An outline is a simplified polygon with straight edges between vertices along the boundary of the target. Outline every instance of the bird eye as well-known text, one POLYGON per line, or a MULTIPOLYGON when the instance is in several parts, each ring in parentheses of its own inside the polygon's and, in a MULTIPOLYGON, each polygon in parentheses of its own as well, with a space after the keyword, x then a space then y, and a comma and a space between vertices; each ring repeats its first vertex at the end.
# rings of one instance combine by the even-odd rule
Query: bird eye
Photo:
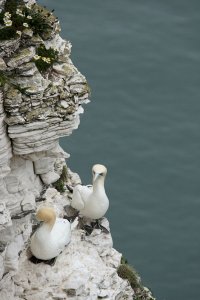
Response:
POLYGON ((103 173, 98 174, 101 176, 103 176, 103 173))

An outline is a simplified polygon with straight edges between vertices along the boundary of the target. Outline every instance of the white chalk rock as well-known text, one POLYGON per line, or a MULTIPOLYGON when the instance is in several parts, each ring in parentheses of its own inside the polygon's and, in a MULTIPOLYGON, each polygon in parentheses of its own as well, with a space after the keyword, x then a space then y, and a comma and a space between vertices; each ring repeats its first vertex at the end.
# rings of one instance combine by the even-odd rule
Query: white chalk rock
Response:
POLYGON ((6 186, 8 193, 9 193, 13 194, 19 192, 20 188, 19 184, 19 180, 18 177, 10 175, 11 176, 7 176, 4 180, 6 184, 6 186))
MULTIPOLYGON (((107 297, 107 299, 123 299, 132 300, 134 293, 129 284, 128 281, 122 280, 117 274, 116 267, 119 267, 121 255, 118 253, 118 265, 115 267, 110 265, 113 256, 112 239, 110 234, 98 233, 98 237, 99 245, 92 243, 93 238, 91 235, 90 240, 85 239, 85 235, 82 231, 75 228, 72 233, 72 241, 58 257, 54 266, 50 267, 49 265, 41 264, 35 265, 28 261, 24 250, 20 258, 19 269, 18 273, 13 278, 15 284, 18 288, 18 296, 23 299, 24 297, 27 299, 51 299, 50 296, 55 295, 55 299, 68 299, 68 297, 73 300, 81 299, 84 300, 92 299, 96 300, 100 297, 107 297), (105 252, 106 249, 107 256, 102 259, 101 254, 105 252), (21 294, 19 291, 19 286, 21 289, 21 294), (104 240, 108 241, 105 244, 104 240)), ((95 232, 93 236, 96 236, 98 230, 94 230, 95 232)))
POLYGON ((14 283, 11 277, 11 274, 7 273, 0 282, 0 296, 1 300, 16 300, 15 293, 15 288, 14 283))
POLYGON ((19 235, 15 237, 14 241, 9 244, 6 250, 4 266, 5 268, 5 272, 14 271, 12 272, 17 272, 18 268, 19 260, 18 258, 19 252, 23 249, 24 243, 22 235, 19 235))
POLYGON ((26 62, 28 62, 32 59, 35 54, 35 49, 34 47, 31 47, 23 49, 20 51, 10 59, 7 63, 8 66, 14 68, 15 68, 20 65, 26 62))
POLYGON ((55 158, 45 157, 44 158, 36 160, 34 163, 35 173, 38 174, 44 174, 50 172, 48 171, 53 171, 54 168, 55 158))
POLYGON ((76 73, 76 69, 73 64, 65 63, 60 63, 62 64, 56 63, 53 66, 53 70, 57 73, 64 76, 68 77, 68 78, 72 76, 76 73))
POLYGON ((7 176, 10 172, 11 171, 10 167, 6 164, 2 166, 0 166, 0 182, 2 177, 3 178, 7 176))
POLYGON ((5 202, 0 202, 0 226, 1 230, 7 227, 7 226, 11 226, 12 224, 10 213, 8 209, 6 207, 5 202))
POLYGON ((0 59, 0 70, 3 71, 1 70, 6 70, 7 67, 4 60, 1 58, 0 59))
POLYGON ((69 105, 67 101, 63 100, 60 102, 60 104, 61 106, 66 109, 68 106, 69 108, 69 105))
POLYGON ((58 118, 54 118, 43 121, 37 122, 33 122, 29 124, 10 126, 8 128, 8 133, 13 142, 13 150, 16 155, 24 155, 31 154, 35 152, 48 151, 55 149, 58 143, 58 138, 63 136, 67 136, 71 134, 73 130, 78 128, 80 122, 79 113, 83 112, 79 107, 79 111, 75 113, 73 118, 69 121, 62 121, 58 118))
POLYGON ((49 172, 45 174, 43 174, 40 176, 44 184, 49 185, 57 181, 60 177, 58 174, 52 171, 49 172))
POLYGON ((29 191, 26 191, 24 195, 24 198, 21 203, 22 209, 24 211, 28 211, 35 210, 36 208, 36 206, 35 197, 33 193, 29 191))
POLYGON ((0 281, 2 279, 4 272, 4 259, 2 255, 0 253, 0 281))
POLYGON ((69 55, 70 53, 70 48, 68 42, 64 40, 59 36, 61 35, 56 34, 52 39, 48 40, 47 40, 44 42, 45 46, 47 49, 52 48, 58 51, 63 54, 63 53, 66 52, 66 48, 69 55))

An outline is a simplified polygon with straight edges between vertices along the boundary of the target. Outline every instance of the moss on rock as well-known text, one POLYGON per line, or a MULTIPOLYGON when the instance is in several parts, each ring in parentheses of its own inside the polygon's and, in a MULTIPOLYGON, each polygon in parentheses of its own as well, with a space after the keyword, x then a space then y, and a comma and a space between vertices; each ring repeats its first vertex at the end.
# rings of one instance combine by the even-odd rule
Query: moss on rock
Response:
POLYGON ((140 277, 137 272, 133 267, 129 265, 127 259, 122 256, 121 261, 121 263, 117 270, 118 276, 129 281, 130 284, 135 293, 133 299, 134 300, 156 300, 153 296, 151 290, 146 287, 145 287, 142 285, 140 277))
POLYGON ((121 264, 118 268, 117 272, 119 277, 123 278, 121 279, 126 279, 128 280, 130 284, 133 289, 140 287, 140 280, 139 276, 135 270, 130 266, 127 264, 121 264))

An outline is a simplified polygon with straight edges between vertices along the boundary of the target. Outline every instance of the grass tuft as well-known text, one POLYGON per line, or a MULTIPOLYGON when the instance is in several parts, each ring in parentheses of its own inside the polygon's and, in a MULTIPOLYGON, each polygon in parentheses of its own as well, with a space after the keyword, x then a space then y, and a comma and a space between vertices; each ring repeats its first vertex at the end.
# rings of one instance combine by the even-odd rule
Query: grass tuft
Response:
POLYGON ((67 165, 63 166, 62 172, 60 178, 54 183, 53 184, 54 187, 61 193, 65 192, 65 182, 66 182, 68 177, 67 166, 65 166, 67 165))
POLYGON ((65 166, 64 164, 61 176, 63 181, 66 182, 68 178, 68 173, 66 164, 65 166))
POLYGON ((53 187, 54 185, 55 189, 61 193, 65 192, 65 188, 64 183, 60 178, 54 183, 53 182, 53 187))
POLYGON ((128 280, 130 284, 133 289, 141 287, 140 286, 140 281, 139 277, 137 273, 132 267, 127 264, 121 264, 118 268, 117 270, 118 276, 122 278, 122 279, 126 279, 128 280))
POLYGON ((143 286, 142 286, 140 278, 137 272, 134 268, 129 265, 127 259, 122 256, 121 261, 121 263, 117 270, 118 276, 124 279, 128 280, 134 292, 133 300, 156 300, 153 296, 151 291, 147 288, 143 286))
POLYGON ((121 258, 121 264, 128 264, 128 260, 123 256, 121 258))

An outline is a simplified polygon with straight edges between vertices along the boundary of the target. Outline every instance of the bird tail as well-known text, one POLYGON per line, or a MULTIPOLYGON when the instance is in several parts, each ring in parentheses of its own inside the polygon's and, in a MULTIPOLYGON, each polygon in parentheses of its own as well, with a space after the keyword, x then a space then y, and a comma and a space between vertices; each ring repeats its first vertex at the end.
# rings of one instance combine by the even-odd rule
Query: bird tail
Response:
POLYGON ((84 208, 84 203, 82 199, 81 194, 79 190, 79 185, 78 185, 74 188, 73 192, 71 204, 72 207, 80 211, 81 210, 84 208))

